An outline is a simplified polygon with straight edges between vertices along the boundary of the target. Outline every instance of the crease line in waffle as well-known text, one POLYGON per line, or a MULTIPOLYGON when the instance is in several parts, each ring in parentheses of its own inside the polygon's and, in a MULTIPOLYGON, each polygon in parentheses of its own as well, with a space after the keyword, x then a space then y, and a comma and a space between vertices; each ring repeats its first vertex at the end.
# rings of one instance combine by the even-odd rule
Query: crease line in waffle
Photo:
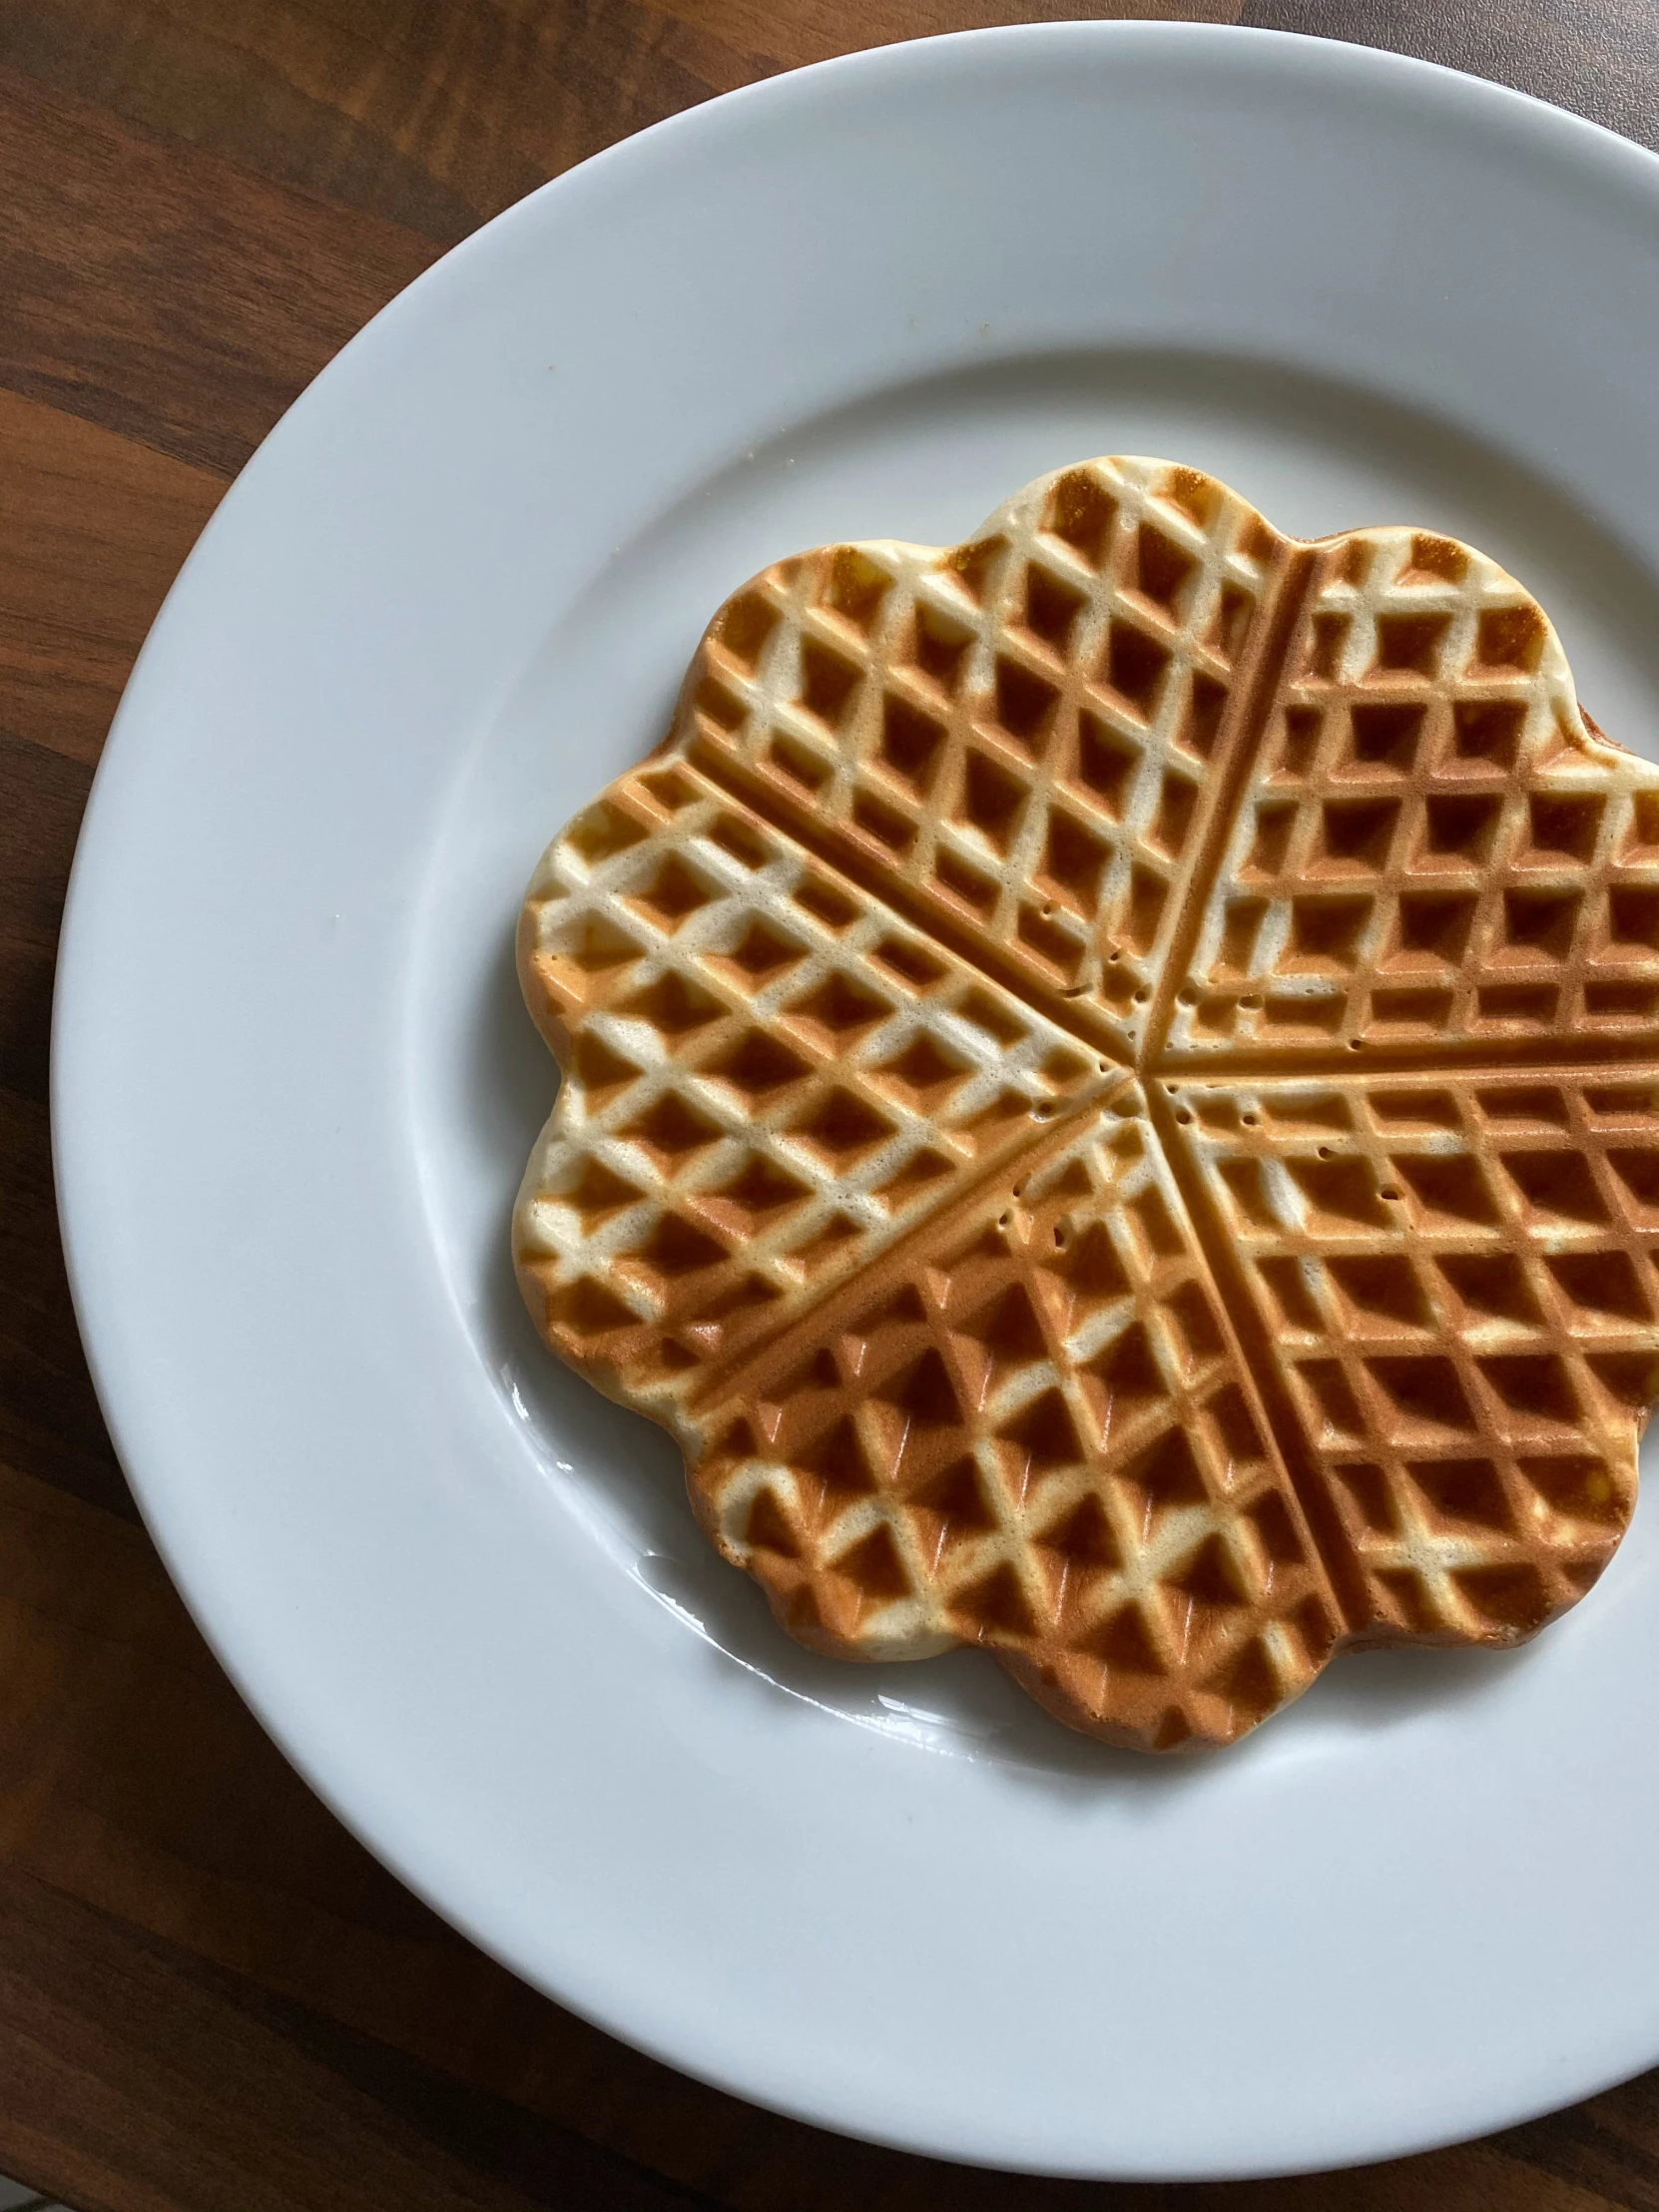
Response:
POLYGON ((1171 1085, 1154 1080, 1147 1085, 1151 1119, 1194 1226, 1195 1235, 1219 1297, 1238 1332, 1282 1459, 1341 1610, 1344 1631, 1352 1638, 1369 1620, 1363 1579, 1328 1494, 1316 1478, 1315 1454, 1273 1354, 1270 1336, 1250 1295, 1235 1246, 1207 1188, 1180 1139, 1171 1085))
MULTIPOLYGON (((912 894, 902 878, 883 872, 869 859, 824 831, 807 816, 792 818, 758 780, 747 775, 741 766, 694 738, 685 755, 709 781, 862 890, 877 897, 1000 987, 1019 995, 1019 977, 1010 975, 995 946, 978 940, 948 916, 930 912, 912 894)), ((1127 1071, 1131 1064, 1118 1037, 1089 1021, 1087 1011, 1062 1002, 1043 1007, 1046 1017, 1095 1051, 1107 1053, 1127 1071)))
MULTIPOLYGON (((994 1185, 1006 1184, 1009 1199, 1017 1202, 1028 1179, 1057 1151, 1076 1139, 1078 1125, 1096 1118, 1113 1105, 1136 1080, 1129 1069, 1115 1069, 1098 1091, 1073 1104, 1057 1106, 1018 1148, 967 1171, 885 1247, 882 1257, 888 1271, 903 1269, 915 1247, 940 1234, 942 1226, 980 1208, 994 1185)), ((780 1331, 749 1344, 725 1362, 712 1362, 690 1393, 688 1408, 699 1414, 742 1393, 747 1375, 758 1368, 791 1359, 816 1331, 829 1326, 828 1316, 859 1295, 855 1279, 831 1282, 780 1331)))
MULTIPOLYGON (((1459 1069, 1471 1074, 1517 1067, 1588 1070, 1646 1066, 1659 1056, 1659 1045, 1649 1038, 1590 1037, 1574 1039, 1570 1047, 1554 1040, 1521 1039, 1497 1051, 1489 1041, 1448 1041, 1436 1047, 1408 1046, 1392 1051, 1366 1050, 1362 1061, 1352 1058, 1353 1046, 1345 1050, 1298 1053, 1293 1064, 1297 1074, 1343 1076, 1415 1072, 1426 1069, 1459 1069)), ((1281 1053, 1239 1051, 1220 1056, 1167 1049, 1157 1058, 1157 1073, 1202 1078, 1213 1073, 1232 1077, 1271 1076, 1287 1069, 1286 1058, 1281 1053)))
POLYGON ((1294 630, 1314 581, 1315 553, 1311 547, 1292 546, 1270 574, 1267 603, 1257 619, 1249 665, 1244 674, 1242 702, 1218 744, 1218 790, 1177 920, 1174 936, 1149 1010, 1141 1065, 1151 1068, 1160 1066, 1180 990, 1185 982, 1242 793, 1255 767, 1268 719, 1272 714, 1294 630))

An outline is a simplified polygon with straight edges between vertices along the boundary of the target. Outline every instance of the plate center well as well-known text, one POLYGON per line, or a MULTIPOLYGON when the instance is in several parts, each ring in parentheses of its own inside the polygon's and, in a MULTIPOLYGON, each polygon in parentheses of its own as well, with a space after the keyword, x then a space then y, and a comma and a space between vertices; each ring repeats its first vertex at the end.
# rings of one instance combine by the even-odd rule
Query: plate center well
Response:
MULTIPOLYGON (((512 1421, 500 1478, 522 1485, 527 1543, 591 1545, 595 1571, 628 1577, 643 1603, 669 1606, 736 1694, 785 1694, 928 1749, 1045 1772, 1178 1788, 1177 1773, 1072 1738, 1029 1705, 986 1656, 959 1652, 917 1666, 848 1667, 801 1651, 772 1620, 758 1590, 706 1546, 685 1503, 678 1450, 664 1434, 578 1382, 539 1343, 522 1309, 507 1256, 507 1219, 525 1158, 552 1101, 555 1069, 521 1005, 510 953, 518 903, 537 854, 567 818, 664 735, 682 672, 710 615, 745 577, 785 553, 838 538, 892 537, 944 544, 965 536, 1009 491, 1042 472, 1105 451, 1164 455, 1219 475, 1286 529, 1306 537, 1382 522, 1412 522, 1474 543, 1514 572, 1555 618, 1585 701, 1610 736, 1650 754, 1659 730, 1659 646, 1652 627, 1655 582, 1637 560, 1520 459, 1384 398, 1268 363, 1190 354, 1127 352, 992 358, 864 397, 739 452, 602 561, 572 604, 550 610, 545 639, 462 764, 434 835, 409 1001, 409 1104, 435 1250, 478 1364, 512 1421)), ((1392 1652, 1339 1662, 1294 1709, 1231 1758, 1281 1758, 1337 1747, 1467 1696, 1500 1696, 1519 1670, 1550 1663, 1548 1637, 1520 1654, 1392 1652)), ((1648 1572, 1650 1513, 1640 1514, 1609 1578, 1648 1572)))

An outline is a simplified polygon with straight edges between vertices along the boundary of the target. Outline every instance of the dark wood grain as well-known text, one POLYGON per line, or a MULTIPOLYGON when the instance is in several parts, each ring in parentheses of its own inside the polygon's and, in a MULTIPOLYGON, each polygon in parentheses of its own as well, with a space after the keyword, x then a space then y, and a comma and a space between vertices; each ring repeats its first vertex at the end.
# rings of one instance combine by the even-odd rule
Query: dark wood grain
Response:
POLYGON ((565 2204, 644 2212, 722 2205, 746 2212, 996 2212, 1060 2206, 1127 2212, 1659 2212, 1659 2075, 1490 2142, 1350 2174, 1268 2184, 1154 2190, 1035 2182, 947 2167, 829 2137, 696 2085, 543 2001, 465 1943, 369 1859, 297 1780, 246 1712, 194 1630, 136 1519, 98 1414, 74 1329, 53 1215, 45 1090, 51 967, 66 875, 93 767, 133 656, 176 568, 231 477, 283 407, 359 324, 446 246, 536 184, 631 130, 767 72, 900 36, 1080 12, 1258 23, 1360 38, 1487 72, 1659 144, 1659 0, 1241 0, 1085 9, 1039 0, 0 0, 0 2163, 91 2212, 496 2212, 565 2204))
POLYGON ((221 156, 189 147, 179 154, 72 97, 49 92, 9 67, 0 73, 0 192, 15 239, 0 302, 0 378, 10 389, 50 403, 163 452, 228 475, 240 467, 278 414, 363 320, 435 258, 435 244, 395 225, 268 184, 221 156))
POLYGON ((36 1882, 0 1874, 0 2074, 16 2112, 13 2153, 20 2175, 69 2194, 80 2212, 188 2206, 225 2212, 506 2212, 585 2203, 631 2212, 712 2212, 711 2200, 674 2186, 566 2131, 536 2125, 505 2100, 455 2091, 391 2050, 214 1969, 173 1945, 146 1937, 36 1882), (263 2115, 258 2157, 252 2157, 248 2113, 263 2115))
POLYGON ((49 1171, 46 1107, 48 1034, 55 941, 67 874, 94 765, 128 669, 173 574, 223 490, 223 479, 0 388, 0 1456, 116 1511, 132 1510, 94 1402, 68 1302, 49 1171))
POLYGON ((263 178, 390 219, 446 246, 551 176, 647 124, 753 79, 849 49, 941 31, 1083 14, 1233 22, 1241 0, 1166 0, 1166 5, 1068 5, 1059 0, 796 0, 778 8, 753 0, 591 0, 586 4, 425 5, 419 0, 328 0, 314 8, 282 0, 171 0, 143 9, 115 0, 17 0, 0 14, 0 60, 165 140, 225 154, 263 178))
MULTIPOLYGON (((1015 2205, 1226 2206, 1230 2212, 1334 2212, 1348 2203, 1416 2208, 1503 2201, 1534 2171, 1500 2147, 1480 2146, 1359 2176, 1240 2190, 1105 2191, 971 2174, 826 2137, 698 2087, 545 2003, 462 1941, 369 1859, 300 1785, 243 1708, 201 1642, 140 1531, 28 1477, 0 1475, 0 1679, 6 1682, 0 1770, 7 1776, 0 1867, 93 1914, 100 1947, 143 1932, 134 1971, 150 1975, 159 1956, 211 1966, 243 2016, 277 1998, 314 2056, 326 2022, 348 2033, 346 2046, 396 2051, 396 2080, 443 2104, 446 2142, 464 2125, 491 2135, 509 2104, 520 2158, 558 2159, 567 2137, 580 2139, 744 2212, 824 2212, 853 2206, 1000 2212, 1015 2205)), ((8 1930, 0 1887, 0 2153, 68 2188, 58 2169, 42 2169, 20 2074, 6 2060, 8 1930)), ((1616 2166, 1623 2140, 1601 2123, 1576 2155, 1616 2166)), ((1568 2207, 1580 2201, 1564 2180, 1553 2180, 1527 2204, 1568 2207)), ((200 2190, 180 2204, 219 2204, 200 2190)))
POLYGON ((1434 7, 1399 4, 1399 0, 1250 0, 1240 19, 1251 26, 1319 34, 1386 48, 1481 75, 1562 106, 1651 147, 1659 148, 1659 10, 1651 0, 1490 0, 1487 5, 1434 7))

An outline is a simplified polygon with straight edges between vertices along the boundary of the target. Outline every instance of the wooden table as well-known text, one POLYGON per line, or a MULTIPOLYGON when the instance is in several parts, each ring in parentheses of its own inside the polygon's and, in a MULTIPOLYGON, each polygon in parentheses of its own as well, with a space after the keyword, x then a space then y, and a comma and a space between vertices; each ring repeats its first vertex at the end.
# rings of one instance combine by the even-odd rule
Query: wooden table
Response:
POLYGON ((981 23, 1083 13, 1249 22, 1388 44, 1521 85, 1659 147, 1659 0, 1187 0, 1076 8, 1051 0, 0 0, 0 2166, 90 2212, 501 2212, 571 2204, 626 2212, 1050 2207, 1572 2212, 1659 2206, 1659 2074, 1489 2142, 1354 2174, 1288 2183, 1160 2190, 1033 2182, 939 2165, 827 2137, 692 2084, 537 1998, 432 1918, 346 1836, 268 1744, 192 1628, 137 1520, 94 1402, 69 1306, 55 1222, 47 1136, 47 1045, 54 939, 77 826, 101 743, 134 654, 177 566, 231 478, 283 407, 364 319, 447 247, 541 181, 659 117, 751 79, 852 46, 981 23))

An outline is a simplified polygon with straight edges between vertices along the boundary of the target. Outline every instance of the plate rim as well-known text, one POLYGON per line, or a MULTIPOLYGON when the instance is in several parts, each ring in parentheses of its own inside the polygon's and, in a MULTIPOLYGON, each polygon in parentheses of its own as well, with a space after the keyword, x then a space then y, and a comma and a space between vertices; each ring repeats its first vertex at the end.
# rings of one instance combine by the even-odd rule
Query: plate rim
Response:
MULTIPOLYGON (((78 839, 64 906, 53 1001, 49 1091, 53 1167, 70 1294, 98 1400, 143 1520, 191 1616, 260 1724, 337 1819, 405 1885, 488 1955, 579 2016, 694 2079, 811 2125, 946 2162, 983 2163, 982 2154, 838 2113, 807 2098, 792 2102, 653 2034, 649 2023, 612 2013, 531 1973, 435 1884, 312 1757, 279 1705, 282 1687, 239 1646, 234 1624, 216 1609, 214 1592, 178 1557, 172 1499, 132 1435, 123 1380, 111 1373, 99 1320, 98 1239, 81 1212, 73 1064, 85 1049, 76 1027, 85 1022, 95 855, 121 798, 117 779, 142 736, 139 682, 180 613, 198 567, 211 560, 223 518, 244 493, 244 466, 170 587, 128 681, 100 758, 78 839)), ((832 92, 841 81, 902 77, 928 49, 1056 48, 1075 42, 1103 48, 1281 49, 1299 65, 1401 83, 1421 97, 1502 114, 1554 141, 1574 137, 1583 151, 1621 166, 1659 201, 1659 154, 1530 94, 1392 50, 1256 27, 1130 19, 995 26, 862 49, 750 83, 651 125, 542 185, 445 253, 364 324, 285 411, 278 428, 413 299, 446 282, 491 241, 644 159, 672 160, 677 146, 727 132, 750 111, 832 92)), ((1009 2159, 996 2162, 1005 2171, 1103 2178, 1210 2179, 1329 2170, 1466 2140, 1468 2129, 1458 2126, 1401 2137, 1402 2149, 1363 2145, 1341 2162, 1105 2166, 1009 2159)), ((1528 2091, 1512 2107, 1477 2120, 1482 2134, 1545 2110, 1528 2091)), ((1570 2102, 1618 2078, 1592 2063, 1584 2085, 1569 2086, 1559 2101, 1570 2102)), ((1641 2065, 1659 2059, 1658 2015, 1652 2050, 1641 2065)))

